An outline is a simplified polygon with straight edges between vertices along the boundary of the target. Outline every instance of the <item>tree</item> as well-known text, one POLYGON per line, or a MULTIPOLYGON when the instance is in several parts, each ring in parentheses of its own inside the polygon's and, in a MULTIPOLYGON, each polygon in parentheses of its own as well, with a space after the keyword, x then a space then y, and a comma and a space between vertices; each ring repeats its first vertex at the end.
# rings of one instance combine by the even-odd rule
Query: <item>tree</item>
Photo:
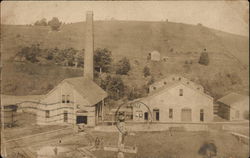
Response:
POLYGON ((112 56, 111 51, 105 48, 103 49, 97 48, 99 49, 95 50, 94 55, 94 64, 99 70, 99 72, 109 72, 110 70, 111 65, 112 61, 112 57, 110 56, 112 56))
POLYGON ((135 85, 136 86, 134 86, 130 88, 129 88, 127 96, 128 100, 133 100, 139 98, 140 98, 146 95, 147 91, 148 90, 144 87, 147 85, 145 85, 139 88, 135 85))
POLYGON ((57 17, 53 17, 48 23, 48 24, 51 28, 53 31, 58 31, 62 23, 62 21, 61 23, 57 17))
POLYGON ((147 85, 150 85, 154 83, 155 81, 154 77, 152 76, 148 82, 147 85))
POLYGON ((48 25, 47 20, 46 18, 42 18, 42 19, 35 22, 34 25, 37 26, 47 26, 48 25))
POLYGON ((209 63, 209 57, 207 52, 202 52, 200 56, 199 63, 199 64, 204 65, 208 65, 209 63))
POLYGON ((121 78, 117 76, 113 77, 112 78, 109 74, 105 79, 101 81, 101 85, 100 86, 106 91, 107 91, 111 99, 113 99, 117 100, 124 96, 124 91, 125 87, 123 82, 121 78))
POLYGON ((83 48, 80 52, 79 50, 75 56, 75 66, 78 67, 83 67, 84 63, 84 54, 85 50, 83 48))
POLYGON ((144 76, 145 77, 150 76, 151 72, 150 74, 150 70, 149 67, 145 66, 143 70, 144 76))
POLYGON ((211 143, 205 142, 200 148, 198 152, 199 154, 203 156, 203 158, 211 158, 217 155, 217 148, 214 143, 211 143))
POLYGON ((129 59, 128 59, 125 57, 123 58, 118 62, 117 67, 116 73, 122 75, 128 75, 126 74, 130 71, 131 67, 130 64, 129 59))
POLYGON ((39 46, 40 45, 36 45, 34 44, 32 45, 30 46, 32 47, 25 47, 20 50, 17 54, 18 56, 25 57, 26 60, 31 62, 34 63, 40 61, 36 58, 41 55, 41 50, 39 46))

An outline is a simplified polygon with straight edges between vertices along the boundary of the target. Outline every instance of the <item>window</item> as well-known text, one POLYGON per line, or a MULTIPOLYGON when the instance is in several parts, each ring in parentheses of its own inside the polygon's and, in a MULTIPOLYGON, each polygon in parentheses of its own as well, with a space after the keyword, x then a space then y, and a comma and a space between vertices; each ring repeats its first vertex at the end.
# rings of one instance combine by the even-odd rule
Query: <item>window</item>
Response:
POLYGON ((183 96, 183 89, 179 89, 179 96, 183 96))
POLYGON ((173 119, 173 109, 169 109, 169 118, 172 119, 173 119))
POLYGON ((164 82, 164 85, 168 84, 166 83, 168 82, 164 82))
POLYGON ((181 81, 181 77, 179 77, 179 81, 181 81))
POLYGON ((50 111, 48 110, 45 111, 46 115, 45 113, 47 119, 48 118, 50 117, 50 111))
POLYGON ((148 112, 145 112, 144 115, 144 120, 148 120, 148 112))
POLYGON ((66 98, 65 100, 65 95, 62 95, 62 103, 66 103, 65 102, 66 98))
POLYGON ((70 98, 68 94, 67 97, 66 95, 67 103, 70 103, 70 98))
POLYGON ((204 119, 204 110, 202 109, 200 109, 200 121, 202 121, 203 123, 204 119))
POLYGON ((63 114, 64 118, 63 116, 64 122, 68 122, 68 112, 66 111, 65 110, 63 114))
POLYGON ((159 109, 155 109, 153 110, 154 120, 159 121, 160 116, 159 109))

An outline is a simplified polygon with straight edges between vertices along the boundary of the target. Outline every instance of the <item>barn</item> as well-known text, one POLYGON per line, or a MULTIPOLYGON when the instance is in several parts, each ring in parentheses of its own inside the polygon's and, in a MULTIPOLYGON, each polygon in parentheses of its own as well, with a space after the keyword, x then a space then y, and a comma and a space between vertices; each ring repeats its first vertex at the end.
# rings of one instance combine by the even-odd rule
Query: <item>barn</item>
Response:
POLYGON ((241 95, 233 92, 221 98, 217 101, 218 106, 218 110, 217 114, 221 117, 227 120, 233 121, 234 120, 242 120, 249 119, 249 96, 241 95))
POLYGON ((211 122, 213 119, 213 98, 205 93, 204 92, 202 86, 194 83, 183 77, 175 75, 173 75, 151 85, 149 94, 147 97, 136 100, 130 104, 134 104, 133 109, 133 121, 140 122, 147 121, 153 117, 152 120, 155 122, 211 122))

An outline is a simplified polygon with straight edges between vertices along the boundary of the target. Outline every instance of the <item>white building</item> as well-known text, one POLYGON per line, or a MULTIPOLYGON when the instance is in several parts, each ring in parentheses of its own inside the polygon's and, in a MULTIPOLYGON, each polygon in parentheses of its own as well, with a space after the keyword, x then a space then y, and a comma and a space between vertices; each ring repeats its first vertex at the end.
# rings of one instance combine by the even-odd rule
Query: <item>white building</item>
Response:
POLYGON ((95 126, 102 117, 102 108, 104 104, 104 100, 107 96, 107 93, 101 89, 98 85, 91 80, 81 77, 74 78, 69 78, 64 80, 40 100, 40 104, 38 105, 37 116, 37 124, 51 124, 66 123, 75 124, 84 123, 89 126, 95 126))
POLYGON ((133 109, 133 117, 134 121, 145 121, 149 120, 152 115, 153 121, 160 122, 211 122, 213 119, 213 98, 203 92, 203 89, 201 85, 198 85, 182 77, 178 76, 173 76, 176 78, 173 80, 172 76, 171 76, 156 83, 150 86, 150 92, 148 97, 142 98, 133 102, 137 105, 133 109), (145 107, 142 103, 146 104, 149 107, 150 111, 145 107))

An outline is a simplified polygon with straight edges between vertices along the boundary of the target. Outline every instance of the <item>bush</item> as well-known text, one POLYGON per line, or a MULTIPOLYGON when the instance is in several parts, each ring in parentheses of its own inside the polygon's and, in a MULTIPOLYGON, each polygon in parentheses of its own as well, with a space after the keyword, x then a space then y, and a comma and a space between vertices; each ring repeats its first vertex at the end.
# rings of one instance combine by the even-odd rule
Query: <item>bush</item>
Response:
POLYGON ((205 158, 211 158, 217 155, 217 148, 214 143, 210 142, 209 144, 209 142, 205 142, 200 148, 198 152, 199 154, 200 155, 204 157, 205 158))
POLYGON ((99 49, 95 50, 94 55, 94 63, 95 67, 99 68, 99 70, 100 68, 102 72, 109 72, 110 70, 111 65, 112 61, 112 56, 111 51, 105 48, 103 49, 97 48, 99 49))
POLYGON ((143 70, 144 76, 145 77, 150 76, 151 72, 150 74, 150 70, 149 67, 145 66, 143 70))
POLYGON ((62 21, 61 23, 57 17, 53 17, 48 23, 48 24, 51 28, 53 31, 58 31, 62 23, 62 21))
POLYGON ((35 26, 47 26, 48 24, 46 18, 42 18, 44 19, 39 20, 34 23, 35 26))
POLYGON ((122 75, 128 75, 126 74, 130 71, 131 67, 130 64, 129 59, 128 59, 125 57, 119 61, 117 65, 117 68, 116 73, 122 75))
POLYGON ((17 54, 17 56, 24 57, 25 57, 26 60, 31 62, 34 63, 40 61, 36 58, 41 55, 41 50, 39 46, 40 45, 33 45, 30 47, 25 47, 20 50, 17 54))
POLYGON ((108 92, 110 98, 116 100, 117 100, 123 97, 124 95, 125 86, 121 78, 117 76, 113 77, 111 77, 110 75, 108 76, 103 80, 101 80, 101 84, 100 86, 107 92, 108 92))
POLYGON ((209 63, 209 57, 207 52, 202 52, 199 60, 199 64, 204 65, 208 65, 209 63))
POLYGON ((147 85, 150 85, 154 83, 155 81, 154 77, 152 76, 148 82, 147 85))
POLYGON ((138 98, 142 98, 140 97, 144 96, 145 91, 144 90, 143 88, 138 88, 137 86, 133 86, 135 87, 130 88, 128 93, 127 96, 128 100, 133 100, 138 98))

